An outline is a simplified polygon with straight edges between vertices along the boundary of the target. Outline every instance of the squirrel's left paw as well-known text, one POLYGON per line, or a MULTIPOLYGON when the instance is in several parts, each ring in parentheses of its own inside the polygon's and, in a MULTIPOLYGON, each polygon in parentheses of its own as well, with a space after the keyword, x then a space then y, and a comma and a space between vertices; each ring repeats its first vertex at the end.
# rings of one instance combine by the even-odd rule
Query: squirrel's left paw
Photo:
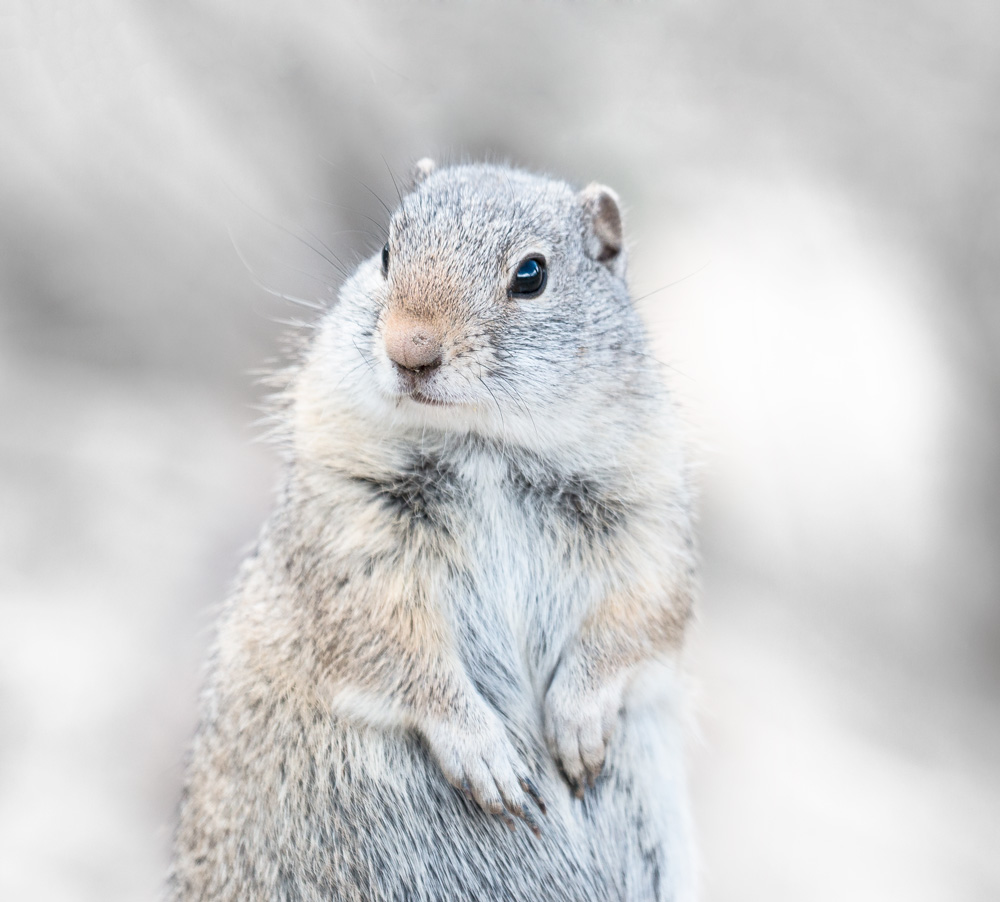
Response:
POLYGON ((614 730, 622 703, 623 688, 616 682, 594 685, 575 669, 564 665, 558 669, 546 696, 544 707, 544 725, 546 741, 553 756, 578 798, 582 798, 587 785, 592 786, 603 768, 608 743, 614 730))

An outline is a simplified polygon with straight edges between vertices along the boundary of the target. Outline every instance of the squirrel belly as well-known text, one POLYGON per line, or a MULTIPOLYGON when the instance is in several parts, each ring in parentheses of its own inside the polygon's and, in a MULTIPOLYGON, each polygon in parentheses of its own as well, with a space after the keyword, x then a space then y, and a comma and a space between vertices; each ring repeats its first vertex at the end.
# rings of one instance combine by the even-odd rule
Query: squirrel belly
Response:
POLYGON ((283 492, 222 614, 182 798, 168 893, 172 900, 488 899, 691 899, 693 883, 683 760, 682 682, 677 663, 695 591, 690 482, 677 423, 625 283, 625 252, 617 197, 600 185, 584 189, 499 166, 436 167, 421 160, 417 184, 391 219, 387 245, 348 280, 294 367, 282 402, 287 466, 283 492))

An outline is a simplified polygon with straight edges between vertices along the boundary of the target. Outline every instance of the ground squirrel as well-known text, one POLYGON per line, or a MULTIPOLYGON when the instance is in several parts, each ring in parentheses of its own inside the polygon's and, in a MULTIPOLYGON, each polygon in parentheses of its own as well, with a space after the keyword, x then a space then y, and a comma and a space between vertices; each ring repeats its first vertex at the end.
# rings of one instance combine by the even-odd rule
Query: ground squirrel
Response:
POLYGON ((676 659, 691 608, 693 569, 689 479, 677 422, 628 290, 620 206, 613 191, 595 183, 579 191, 562 182, 491 164, 435 168, 426 159, 390 221, 386 246, 358 267, 318 323, 288 381, 282 415, 288 456, 284 488, 221 618, 183 794, 168 893, 171 900, 609 900, 690 899, 692 882, 680 737, 676 659))

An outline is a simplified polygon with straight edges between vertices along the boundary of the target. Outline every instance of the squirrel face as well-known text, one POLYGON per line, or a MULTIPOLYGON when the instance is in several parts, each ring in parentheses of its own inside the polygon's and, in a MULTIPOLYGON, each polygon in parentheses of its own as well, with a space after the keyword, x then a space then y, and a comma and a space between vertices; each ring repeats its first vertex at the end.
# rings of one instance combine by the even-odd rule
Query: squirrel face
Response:
POLYGON ((626 288, 622 222, 616 195, 598 184, 577 192, 565 183, 498 166, 474 165, 436 170, 428 160, 417 167, 419 181, 391 218, 386 245, 358 268, 341 289, 340 303, 327 314, 304 374, 332 388, 362 413, 393 429, 437 429, 544 445, 589 436, 613 419, 622 419, 648 392, 644 334, 626 288))

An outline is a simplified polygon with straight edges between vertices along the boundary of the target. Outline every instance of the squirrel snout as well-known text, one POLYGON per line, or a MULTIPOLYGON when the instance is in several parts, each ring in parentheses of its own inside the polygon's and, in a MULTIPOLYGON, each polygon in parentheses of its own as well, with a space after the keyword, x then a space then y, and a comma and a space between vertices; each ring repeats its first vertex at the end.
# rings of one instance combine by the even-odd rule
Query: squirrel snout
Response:
POLYGON ((417 373, 433 369, 442 363, 442 333, 434 324, 425 321, 401 317, 392 317, 385 323, 384 340, 388 357, 401 369, 417 373))

